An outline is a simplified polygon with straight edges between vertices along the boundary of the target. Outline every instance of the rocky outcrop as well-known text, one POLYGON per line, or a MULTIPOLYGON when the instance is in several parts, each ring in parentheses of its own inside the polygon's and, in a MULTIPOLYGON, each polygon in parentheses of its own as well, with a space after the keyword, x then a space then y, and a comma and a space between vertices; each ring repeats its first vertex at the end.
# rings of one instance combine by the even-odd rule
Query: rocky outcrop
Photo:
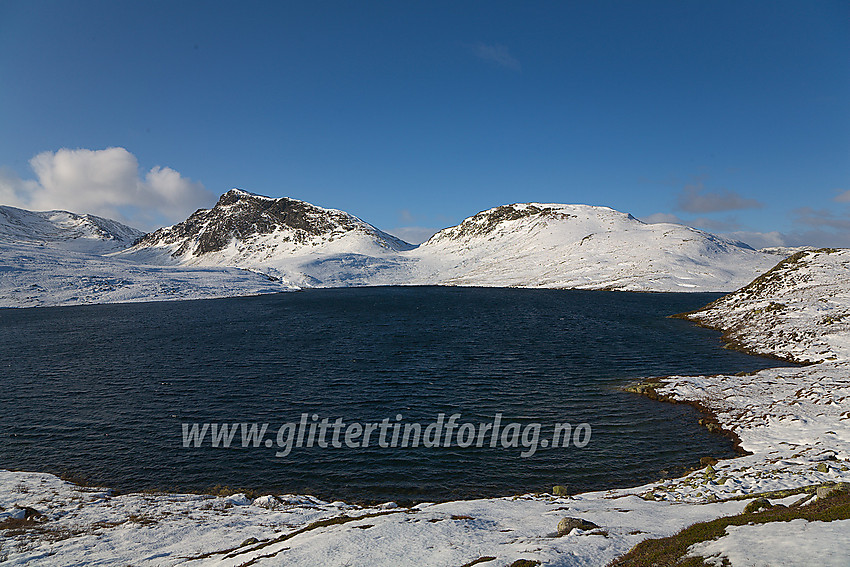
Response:
POLYGON ((370 237, 378 244, 390 250, 406 250, 412 246, 375 228, 356 217, 342 211, 321 208, 299 200, 284 198, 275 199, 252 194, 238 189, 232 189, 223 195, 212 209, 202 209, 195 212, 186 220, 173 226, 162 228, 138 240, 133 249, 168 248, 172 257, 199 257, 223 251, 231 245, 241 248, 242 253, 250 254, 252 242, 256 244, 257 252, 265 251, 271 244, 283 244, 290 250, 333 240, 354 232, 370 237), (260 243, 261 237, 275 235, 274 243, 264 242, 260 243))

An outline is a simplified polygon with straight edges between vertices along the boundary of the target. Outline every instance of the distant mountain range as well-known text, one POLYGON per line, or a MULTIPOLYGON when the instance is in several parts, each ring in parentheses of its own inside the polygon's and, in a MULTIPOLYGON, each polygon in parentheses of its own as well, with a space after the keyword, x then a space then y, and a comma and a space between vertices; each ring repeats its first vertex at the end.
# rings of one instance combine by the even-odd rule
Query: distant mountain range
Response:
POLYGON ((380 285, 422 284, 603 289, 650 291, 728 291, 739 288, 776 263, 778 258, 755 251, 747 245, 675 224, 646 224, 629 215, 603 207, 530 203, 500 206, 471 216, 456 226, 442 230, 419 246, 410 245, 347 213, 285 198, 271 199, 235 189, 223 195, 213 209, 198 211, 184 222, 149 233, 122 256, 153 263, 249 267, 275 274, 303 286, 380 285))
POLYGON ((775 265, 782 257, 754 250, 745 244, 677 224, 648 224, 607 207, 530 203, 504 205, 481 212, 415 246, 386 233, 348 213, 287 198, 268 198, 234 188, 223 195, 212 209, 199 209, 183 222, 145 234, 112 220, 60 211, 34 212, 0 206, 0 259, 11 266, 0 277, 0 305, 90 302, 238 295, 299 287, 325 287, 378 285, 446 285, 600 289, 638 291, 733 291, 775 265), (89 263, 105 270, 145 272, 146 289, 159 277, 164 283, 174 275, 194 273, 190 287, 175 285, 175 294, 159 293, 147 297, 131 278, 113 285, 103 293, 87 288, 82 278, 82 293, 52 297, 50 288, 22 296, 22 290, 38 270, 39 261, 24 270, 16 265, 11 251, 35 248, 40 263, 63 260, 83 274, 89 263), (218 282, 205 292, 201 281, 207 276, 218 282))

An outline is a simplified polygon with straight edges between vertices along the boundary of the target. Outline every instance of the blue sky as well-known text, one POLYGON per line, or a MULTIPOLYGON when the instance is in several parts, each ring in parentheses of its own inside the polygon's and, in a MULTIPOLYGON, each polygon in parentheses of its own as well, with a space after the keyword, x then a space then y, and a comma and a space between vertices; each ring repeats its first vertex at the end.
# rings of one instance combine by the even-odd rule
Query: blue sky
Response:
POLYGON ((110 215, 144 228, 180 220, 197 207, 211 207, 217 195, 234 186, 269 196, 289 196, 350 212, 386 230, 410 237, 453 224, 481 210, 509 202, 535 201, 605 205, 650 220, 676 220, 741 237, 753 244, 850 245, 850 2, 833 2, 661 2, 53 2, 0 0, 0 203, 33 208, 65 208, 110 215))

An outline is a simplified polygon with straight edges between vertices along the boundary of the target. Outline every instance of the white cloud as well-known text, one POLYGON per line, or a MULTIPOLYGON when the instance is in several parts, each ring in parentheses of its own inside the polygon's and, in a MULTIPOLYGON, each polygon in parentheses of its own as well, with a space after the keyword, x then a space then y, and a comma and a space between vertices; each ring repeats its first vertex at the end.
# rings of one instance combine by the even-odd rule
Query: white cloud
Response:
POLYGON ((4 204, 12 206, 23 207, 28 195, 36 191, 40 187, 36 181, 28 180, 22 180, 10 169, 6 167, 0 167, 0 204, 4 204))
MULTIPOLYGON (((782 246, 850 247, 850 209, 845 207, 837 208, 833 205, 829 208, 819 209, 808 207, 800 207, 790 212, 791 225, 788 230, 764 232, 749 230, 741 224, 735 216, 729 216, 724 219, 701 217, 684 219, 674 214, 659 212, 640 219, 648 223, 660 223, 667 222, 687 225, 711 231, 728 238, 744 242, 755 248, 782 246)), ((710 212, 740 208, 762 206, 757 202, 724 190, 720 192, 710 193, 704 191, 701 180, 687 187, 680 196, 680 205, 687 200, 688 207, 680 206, 678 210, 703 210, 710 212)), ((841 192, 836 190, 835 202, 850 202, 850 191, 841 192)))
POLYGON ((408 209, 403 209, 398 212, 398 216, 399 220, 403 223, 411 223, 416 221, 415 217, 412 212, 408 209))
POLYGON ((679 196, 676 209, 692 213, 708 213, 756 208, 760 208, 764 205, 756 200, 743 197, 737 193, 722 189, 716 192, 706 192, 702 182, 691 185, 687 185, 679 196))
POLYGON ((690 222, 691 226, 692 226, 710 231, 731 231, 738 230, 742 227, 735 217, 723 219, 715 219, 704 217, 699 217, 690 222))
POLYGON ((794 218, 797 223, 808 226, 815 227, 815 229, 823 229, 827 228, 845 232, 850 232, 850 215, 844 214, 836 214, 833 210, 815 209, 808 207, 801 207, 793 211, 794 218))
POLYGON ((684 220, 673 214, 658 212, 645 217, 640 218, 641 221, 650 224, 664 223, 687 224, 684 220))
POLYGON ((145 229, 182 220, 199 207, 208 206, 214 201, 215 195, 204 188, 201 183, 190 180, 171 168, 156 166, 140 178, 138 161, 132 153, 121 147, 114 147, 101 150, 65 149, 40 153, 30 160, 30 165, 36 177, 35 181, 21 179, 9 170, 0 170, 0 203, 33 210, 45 210, 58 209, 107 217, 145 229))
POLYGON ((503 45, 495 44, 485 44, 480 42, 472 46, 472 50, 475 55, 480 58, 505 68, 515 71, 521 71, 521 63, 509 52, 508 48, 503 45))
POLYGON ((792 247, 801 246, 828 247, 850 247, 850 231, 845 231, 816 228, 807 230, 800 230, 796 229, 789 232, 780 232, 776 231, 766 232, 760 232, 738 231, 726 233, 721 233, 722 236, 742 241, 757 249, 765 247, 778 246, 788 246, 792 247))

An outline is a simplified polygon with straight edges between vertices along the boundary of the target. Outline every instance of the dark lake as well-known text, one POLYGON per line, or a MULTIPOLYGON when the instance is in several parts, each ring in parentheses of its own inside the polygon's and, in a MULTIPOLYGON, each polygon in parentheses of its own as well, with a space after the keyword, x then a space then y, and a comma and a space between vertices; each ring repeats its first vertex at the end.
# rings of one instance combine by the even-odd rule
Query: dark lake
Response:
POLYGON ((698 464, 700 456, 733 456, 730 442, 698 425, 699 412, 688 406, 660 403, 618 389, 633 380, 654 375, 733 373, 782 364, 722 348, 720 334, 667 316, 703 306, 719 294, 651 294, 595 291, 417 287, 387 287, 314 290, 246 298, 193 301, 0 310, 0 468, 54 472, 127 491, 144 489, 201 490, 217 485, 275 493, 308 493, 336 501, 433 501, 548 491, 557 483, 574 491, 638 485, 698 464), (340 429, 336 448, 329 428, 323 447, 294 446, 286 457, 277 457, 279 427, 305 419, 308 426, 341 419, 347 429, 353 423, 420 424, 422 429, 457 412, 457 425, 491 423, 499 413, 503 424, 518 423, 506 438, 484 439, 484 446, 427 446, 382 447, 375 429, 368 447, 351 448, 342 442, 346 429, 340 429), (241 425, 230 447, 212 447, 210 432, 200 447, 183 447, 183 424, 233 424, 270 424, 259 447, 242 447, 241 425), (589 424, 592 433, 585 447, 538 447, 532 456, 521 457, 531 444, 534 423, 540 423, 539 440, 552 438, 554 423, 589 424))

